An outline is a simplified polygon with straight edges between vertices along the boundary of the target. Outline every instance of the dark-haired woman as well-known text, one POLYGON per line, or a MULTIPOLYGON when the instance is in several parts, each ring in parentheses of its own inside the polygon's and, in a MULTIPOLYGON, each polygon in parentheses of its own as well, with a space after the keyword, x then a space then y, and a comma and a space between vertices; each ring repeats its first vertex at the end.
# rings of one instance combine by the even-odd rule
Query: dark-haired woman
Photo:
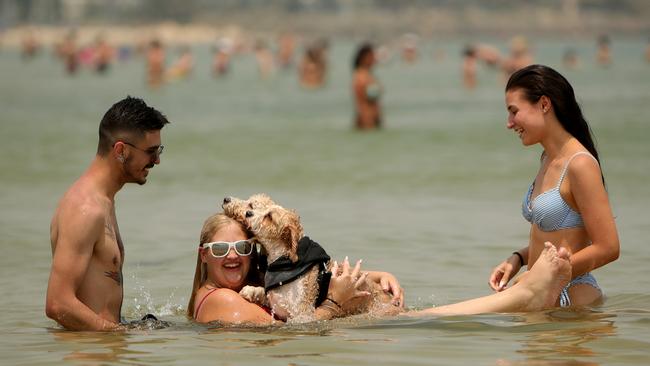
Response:
POLYGON ((539 144, 543 147, 538 173, 524 196, 522 210, 523 217, 531 223, 529 244, 515 252, 493 270, 488 283, 496 291, 502 291, 523 266, 533 267, 543 249, 546 242, 565 248, 571 253, 572 280, 563 290, 558 301, 559 306, 577 306, 593 304, 601 299, 603 295, 591 271, 617 259, 619 255, 619 241, 616 227, 605 187, 598 154, 588 125, 575 98, 573 89, 567 80, 555 70, 542 65, 532 65, 516 71, 510 78, 506 87, 507 128, 515 132, 524 146, 539 144))
POLYGON ((372 73, 372 69, 376 61, 374 49, 371 44, 365 43, 360 46, 357 51, 353 61, 353 74, 352 87, 355 109, 355 127, 358 129, 372 129, 381 127, 382 115, 380 101, 380 97, 383 91, 381 85, 372 73))

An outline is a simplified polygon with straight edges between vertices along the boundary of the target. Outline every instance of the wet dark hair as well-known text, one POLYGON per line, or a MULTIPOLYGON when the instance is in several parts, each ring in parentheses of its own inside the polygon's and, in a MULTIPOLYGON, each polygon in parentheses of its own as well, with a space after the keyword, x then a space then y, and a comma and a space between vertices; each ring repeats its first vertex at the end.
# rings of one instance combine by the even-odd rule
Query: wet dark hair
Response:
POLYGON ((372 44, 368 42, 363 42, 357 49, 355 56, 353 60, 353 68, 354 70, 358 69, 364 57, 369 53, 373 52, 374 48, 373 44, 372 44))
POLYGON ((144 137, 145 132, 158 130, 162 129, 165 124, 170 123, 162 113, 155 109, 146 105, 146 103, 141 99, 128 96, 126 98, 114 104, 105 114, 100 122, 99 131, 99 138, 97 154, 104 157, 110 150, 116 139, 122 138, 126 136, 137 139, 144 137))
POLYGON ((467 44, 463 49, 462 54, 463 56, 468 57, 472 57, 476 56, 476 48, 475 46, 471 44, 467 44))
MULTIPOLYGON (((522 90, 527 101, 534 104, 543 96, 548 97, 552 104, 554 112, 563 128, 580 142, 596 159, 600 163, 592 132, 575 97, 574 91, 568 80, 555 70, 547 66, 537 64, 528 66, 517 71, 510 76, 505 89, 506 91, 517 90, 522 90)), ((601 168, 601 176, 604 182, 601 168)))

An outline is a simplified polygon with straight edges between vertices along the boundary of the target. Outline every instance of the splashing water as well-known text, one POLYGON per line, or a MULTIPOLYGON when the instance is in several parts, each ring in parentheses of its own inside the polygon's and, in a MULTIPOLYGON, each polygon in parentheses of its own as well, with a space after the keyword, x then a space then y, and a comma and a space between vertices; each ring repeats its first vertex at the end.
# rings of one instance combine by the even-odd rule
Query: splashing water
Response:
POLYGON ((161 304, 153 297, 145 284, 141 283, 136 274, 132 274, 131 278, 134 284, 131 290, 137 294, 133 299, 134 305, 124 310, 125 315, 130 318, 139 318, 148 314, 153 314, 159 317, 180 315, 185 313, 185 308, 179 304, 175 304, 172 300, 179 286, 172 288, 165 301, 161 304))

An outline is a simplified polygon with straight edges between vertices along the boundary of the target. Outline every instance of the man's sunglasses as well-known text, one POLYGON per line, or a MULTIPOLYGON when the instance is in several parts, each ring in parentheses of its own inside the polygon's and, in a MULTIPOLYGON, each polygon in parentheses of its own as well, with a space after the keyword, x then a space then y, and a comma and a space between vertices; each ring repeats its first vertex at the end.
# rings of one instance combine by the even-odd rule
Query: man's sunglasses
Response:
POLYGON ((216 258, 221 258, 226 256, 229 252, 230 248, 234 248, 236 253, 241 256, 247 256, 251 254, 254 246, 253 242, 249 240, 238 240, 240 241, 231 242, 219 241, 201 244, 201 248, 209 248, 212 256, 216 258))
POLYGON ((145 150, 137 147, 135 145, 125 141, 119 141, 147 154, 151 157, 153 158, 155 157, 156 158, 161 155, 164 149, 164 145, 158 145, 160 146, 150 148, 145 150))

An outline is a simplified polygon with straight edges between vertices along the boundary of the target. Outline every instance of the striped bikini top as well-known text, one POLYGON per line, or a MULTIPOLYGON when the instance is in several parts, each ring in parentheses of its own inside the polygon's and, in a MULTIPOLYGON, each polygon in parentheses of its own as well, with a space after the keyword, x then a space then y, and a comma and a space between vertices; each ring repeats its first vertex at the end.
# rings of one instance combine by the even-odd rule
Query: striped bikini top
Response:
POLYGON ((532 224, 536 224, 542 231, 547 232, 555 231, 568 228, 583 227, 584 225, 581 215, 570 207, 562 197, 560 193, 560 186, 566 174, 569 165, 573 158, 581 154, 585 154, 590 156, 596 160, 592 155, 587 152, 578 152, 569 158, 562 172, 557 185, 553 188, 540 194, 531 201, 533 191, 535 182, 532 183, 523 199, 522 206, 522 214, 526 220, 532 224))

